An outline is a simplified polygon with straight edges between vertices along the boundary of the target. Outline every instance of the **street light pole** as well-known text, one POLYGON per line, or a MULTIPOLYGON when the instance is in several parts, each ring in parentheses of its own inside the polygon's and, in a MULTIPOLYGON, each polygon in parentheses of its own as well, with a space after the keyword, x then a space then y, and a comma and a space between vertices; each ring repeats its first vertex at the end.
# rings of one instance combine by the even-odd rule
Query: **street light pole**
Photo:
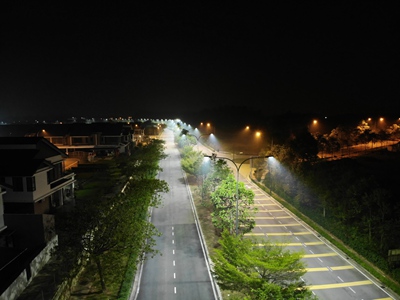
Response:
POLYGON ((213 133, 205 133, 207 134, 202 134, 197 137, 198 136, 188 134, 191 136, 194 136, 197 140, 197 151, 198 149, 198 145, 200 142, 200 138, 203 136, 208 136, 212 134, 213 133))
POLYGON ((221 159, 228 160, 233 163, 236 169, 236 212, 235 227, 235 231, 236 237, 238 234, 238 217, 239 213, 238 212, 239 192, 239 176, 240 172, 239 172, 242 165, 247 161, 257 158, 267 158, 272 157, 272 155, 264 156, 256 156, 250 157, 244 160, 238 165, 231 159, 227 157, 218 157, 214 152, 211 156, 207 155, 204 157, 208 157, 213 160, 217 159, 221 159))
POLYGON ((200 138, 203 136, 208 136, 213 134, 211 133, 199 134, 201 135, 197 136, 189 133, 188 130, 184 129, 181 131, 181 135, 186 135, 191 136, 196 138, 197 142, 197 150, 198 148, 198 143, 200 142, 200 138))

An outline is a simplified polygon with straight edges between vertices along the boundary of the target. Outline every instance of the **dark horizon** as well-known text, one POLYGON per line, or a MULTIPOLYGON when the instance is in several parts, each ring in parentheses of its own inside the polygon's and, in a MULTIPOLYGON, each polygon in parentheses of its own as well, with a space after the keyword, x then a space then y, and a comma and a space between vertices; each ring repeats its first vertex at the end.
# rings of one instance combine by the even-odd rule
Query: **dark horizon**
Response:
POLYGON ((80 115, 53 114, 45 115, 24 115, 16 114, 15 117, 1 120, 0 123, 6 124, 25 123, 50 123, 72 121, 73 117, 78 122, 82 122, 85 120, 103 121, 107 119, 116 121, 120 118, 125 119, 131 118, 135 120, 144 119, 180 119, 186 123, 198 124, 201 122, 209 122, 216 123, 225 127, 237 127, 237 124, 249 124, 262 126, 263 123, 268 123, 272 120, 276 121, 283 120, 298 119, 311 121, 315 119, 322 120, 334 120, 337 122, 352 123, 356 123, 369 118, 376 120, 382 117, 389 122, 394 123, 398 122, 400 119, 398 112, 389 111, 382 113, 378 111, 349 113, 348 112, 333 114, 324 114, 316 112, 298 112, 288 111, 277 114, 268 114, 264 112, 250 107, 237 105, 228 105, 226 106, 218 106, 195 111, 169 112, 135 111, 137 113, 117 115, 98 114, 80 115))
POLYGON ((39 4, 28 1, 18 2, 0 3, 1 30, 2 36, 0 52, 0 97, 2 105, 0 120, 57 116, 119 117, 123 116, 171 118, 197 114, 205 110, 233 106, 243 106, 268 116, 288 113, 326 115, 353 114, 377 115, 400 114, 400 99, 398 66, 399 38, 397 32, 399 25, 395 7, 388 3, 382 4, 371 1, 344 3, 273 3, 253 4, 193 3, 175 6, 165 2, 120 4, 100 1, 94 5, 85 2, 77 4, 55 2, 39 4))

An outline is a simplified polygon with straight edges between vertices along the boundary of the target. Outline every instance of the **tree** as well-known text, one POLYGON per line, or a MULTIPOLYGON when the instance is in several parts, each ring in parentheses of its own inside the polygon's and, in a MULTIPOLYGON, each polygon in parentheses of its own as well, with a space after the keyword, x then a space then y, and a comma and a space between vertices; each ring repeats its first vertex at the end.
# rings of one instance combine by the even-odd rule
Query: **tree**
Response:
POLYGON ((348 150, 349 155, 350 153, 350 146, 354 145, 355 142, 357 138, 357 128, 355 128, 347 126, 338 126, 338 127, 332 130, 330 134, 330 138, 331 137, 337 138, 336 139, 340 145, 340 149, 344 149, 343 148, 345 145, 348 150))
POLYGON ((396 140, 400 138, 400 126, 397 124, 392 124, 387 130, 387 132, 391 140, 396 140))
POLYGON ((143 259, 142 252, 156 254, 154 236, 159 234, 155 227, 148 220, 148 206, 158 206, 161 200, 160 194, 169 190, 166 182, 154 178, 159 169, 158 165, 159 159, 166 157, 163 153, 163 142, 155 140, 144 146, 136 148, 131 157, 121 157, 108 163, 105 168, 93 177, 97 182, 91 192, 77 202, 75 209, 62 216, 60 245, 57 249, 57 253, 65 269, 62 274, 71 282, 83 265, 93 263, 97 266, 97 270, 100 280, 102 290, 106 290, 105 272, 119 272, 115 270, 103 270, 104 262, 114 261, 116 257, 125 255, 143 259), (120 188, 109 191, 109 187, 121 186, 121 181, 129 179, 122 194, 120 188))
POLYGON ((191 175, 195 176, 197 181, 197 179, 201 172, 201 167, 203 163, 204 157, 204 155, 199 151, 195 151, 190 147, 184 147, 185 150, 182 155, 181 165, 183 170, 191 175))
POLYGON ((389 140, 390 136, 390 134, 383 130, 380 130, 377 135, 377 137, 381 144, 381 147, 383 147, 383 145, 384 141, 385 141, 389 140))
POLYGON ((221 247, 216 249, 212 258, 214 265, 214 274, 219 285, 222 289, 240 292, 250 299, 313 299, 311 292, 305 287, 305 283, 299 278, 306 273, 304 262, 300 261, 303 255, 301 252, 291 252, 283 248, 283 246, 273 244, 268 242, 262 246, 258 246, 259 242, 244 238, 243 236, 237 236, 231 235, 228 231, 224 231, 219 242, 221 247))
POLYGON ((367 150, 367 147, 368 143, 372 141, 372 134, 371 130, 367 129, 358 135, 358 142, 365 145, 364 149, 367 150))
POLYGON ((138 179, 141 178, 153 178, 161 169, 159 166, 159 161, 167 157, 164 153, 164 146, 165 142, 161 140, 153 139, 148 144, 135 148, 131 156, 127 157, 122 157, 119 162, 120 166, 123 170, 123 173, 129 178, 133 176, 138 179))
POLYGON ((328 140, 326 135, 320 134, 314 134, 314 138, 317 140, 318 146, 318 152, 322 154, 322 158, 324 158, 326 151, 327 153, 328 147, 328 140))
POLYGON ((292 157, 291 150, 288 146, 284 145, 278 145, 276 144, 272 146, 271 152, 274 158, 280 162, 280 164, 287 166, 290 166, 292 162, 292 157))
POLYGON ((392 223, 387 221, 389 213, 391 210, 387 199, 390 198, 391 194, 388 190, 379 187, 374 189, 370 192, 365 194, 362 198, 366 212, 364 213, 362 218, 363 222, 367 228, 368 240, 371 244, 373 240, 373 230, 376 229, 376 241, 379 241, 379 248, 381 251, 384 247, 385 235, 387 231, 386 229, 387 223, 392 223))
POLYGON ((271 190, 273 190, 281 195, 293 196, 292 194, 297 192, 296 189, 297 181, 296 181, 292 171, 298 170, 301 164, 298 159, 297 160, 293 154, 293 151, 286 145, 274 145, 272 148, 272 154, 275 159, 268 161, 268 172, 265 177, 263 181, 265 185, 270 187, 271 190))
POLYGON ((226 160, 221 159, 217 159, 216 161, 212 163, 208 163, 208 162, 203 164, 204 169, 204 173, 206 177, 203 183, 203 192, 205 197, 208 198, 212 195, 210 194, 213 193, 221 183, 224 180, 232 173, 231 169, 228 166, 226 160), (207 173, 207 166, 209 166, 209 169, 207 173))
MULTIPOLYGON (((221 230, 228 230, 232 235, 235 231, 236 223, 236 187, 237 183, 236 180, 231 173, 225 180, 223 180, 216 190, 211 195, 211 199, 215 210, 212 213, 212 221, 215 227, 221 230)), ((251 208, 250 205, 254 203, 254 192, 251 190, 246 188, 242 182, 238 182, 238 194, 239 198, 238 207, 238 229, 243 233, 251 232, 255 225, 254 216, 255 208, 251 208)))
POLYGON ((197 145, 198 140, 197 139, 196 137, 189 134, 187 134, 186 137, 190 145, 194 146, 197 145))
POLYGON ((156 206, 160 203, 158 193, 168 191, 167 183, 156 179, 145 179, 128 186, 124 193, 116 195, 115 197, 99 199, 93 203, 86 203, 76 211, 72 217, 76 220, 82 220, 87 219, 85 226, 85 233, 81 229, 82 223, 76 221, 75 226, 70 234, 78 233, 81 237, 81 241, 79 245, 83 254, 86 259, 95 263, 100 280, 102 291, 106 290, 106 285, 102 261, 108 257, 104 255, 110 252, 120 252, 127 251, 139 254, 144 252, 156 254, 158 252, 153 248, 155 244, 153 236, 159 234, 154 225, 148 222, 147 211, 149 206, 156 206))
POLYGON ((175 135, 175 141, 178 147, 179 148, 183 148, 187 146, 193 147, 192 146, 197 144, 192 140, 196 138, 190 137, 188 136, 190 135, 183 134, 176 132, 175 135))
POLYGON ((106 286, 102 264, 102 255, 106 252, 114 250, 119 246, 123 246, 120 242, 124 236, 131 234, 129 230, 132 224, 130 219, 125 214, 130 210, 124 205, 118 202, 113 204, 109 201, 106 201, 105 206, 99 205, 97 206, 102 210, 97 213, 97 217, 92 220, 88 227, 86 232, 83 236, 82 241, 84 251, 89 260, 93 260, 96 265, 102 289, 102 291, 106 290, 106 286))
MULTIPOLYGON (((251 166, 251 171, 253 168, 255 169, 253 175, 254 173, 254 175, 258 182, 259 181, 262 179, 263 175, 266 175, 267 173, 268 161, 266 164, 266 160, 264 157, 260 158, 252 157, 254 158, 250 160, 251 166)), ((262 149, 259 154, 259 156, 270 156, 271 154, 271 150, 266 150, 262 149)))
POLYGON ((328 143, 327 148, 328 151, 332 153, 332 158, 334 158, 334 152, 336 152, 340 150, 340 144, 336 136, 334 135, 328 135, 327 138, 328 143))
POLYGON ((289 146, 297 159, 301 161, 313 161, 317 158, 318 152, 318 142, 308 131, 304 129, 304 130, 300 132, 289 142, 289 146))

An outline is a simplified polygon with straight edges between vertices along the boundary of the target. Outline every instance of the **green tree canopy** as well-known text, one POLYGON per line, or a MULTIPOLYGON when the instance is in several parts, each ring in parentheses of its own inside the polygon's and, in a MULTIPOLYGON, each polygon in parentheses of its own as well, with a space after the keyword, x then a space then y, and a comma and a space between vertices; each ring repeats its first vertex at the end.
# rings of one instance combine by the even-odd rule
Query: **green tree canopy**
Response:
MULTIPOLYGON (((237 183, 235 177, 231 174, 224 180, 223 180, 216 190, 211 194, 211 198, 214 208, 212 215, 212 221, 215 227, 221 230, 227 230, 232 233, 235 233, 236 217, 236 187, 237 183)), ((239 200, 238 205, 238 225, 240 232, 244 233, 249 232, 254 228, 255 222, 253 217, 256 209, 251 207, 254 202, 254 192, 251 190, 246 188, 243 182, 238 182, 238 189, 239 200)))
POLYGON ((193 151, 192 147, 185 147, 184 150, 185 150, 182 154, 181 166, 184 171, 196 177, 201 174, 201 167, 203 163, 204 157, 201 151, 193 151))
POLYGON ((215 191, 216 189, 221 183, 224 180, 232 173, 231 169, 228 166, 226 161, 221 159, 219 159, 214 162, 210 160, 210 161, 203 164, 203 167, 205 170, 206 177, 204 181, 204 191, 207 196, 210 197, 211 193, 215 191), (207 169, 208 166, 208 171, 207 169))
POLYGON ((214 263, 214 274, 220 287, 225 290, 237 291, 242 293, 249 299, 314 299, 311 292, 305 287, 305 283, 299 278, 306 273, 304 264, 301 260, 303 254, 299 252, 291 252, 283 248, 283 246, 267 243, 262 246, 258 246, 258 242, 239 236, 231 235, 228 231, 224 231, 219 242, 221 247, 215 250, 215 254, 211 257, 214 263))
POLYGON ((294 138, 290 140, 289 145, 293 154, 297 160, 304 161, 312 161, 317 158, 318 150, 318 143, 316 139, 308 132, 309 131, 305 129, 298 133, 294 138))
POLYGON ((83 265, 94 263, 97 267, 103 292, 106 288, 106 284, 103 266, 104 262, 109 262, 114 258, 116 253, 124 253, 142 259, 143 252, 156 254, 154 236, 159 234, 155 227, 148 220, 148 206, 157 206, 160 202, 160 194, 169 190, 166 182, 155 178, 156 173, 159 169, 158 164, 160 159, 164 157, 163 150, 163 142, 155 140, 146 145, 136 148, 130 157, 120 157, 107 163, 103 169, 95 174, 92 180, 95 188, 88 194, 77 200, 77 204, 73 211, 67 212, 62 216, 60 245, 57 249, 57 253, 66 269, 62 275, 71 280, 83 265), (121 193, 121 186, 125 186, 124 191, 121 193))
POLYGON ((161 169, 159 166, 159 161, 167 157, 167 155, 163 152, 164 150, 165 142, 161 140, 155 139, 149 142, 149 143, 135 148, 131 156, 121 157, 119 160, 120 167, 123 169, 123 173, 129 178, 131 177, 140 178, 151 178, 155 176, 161 169))

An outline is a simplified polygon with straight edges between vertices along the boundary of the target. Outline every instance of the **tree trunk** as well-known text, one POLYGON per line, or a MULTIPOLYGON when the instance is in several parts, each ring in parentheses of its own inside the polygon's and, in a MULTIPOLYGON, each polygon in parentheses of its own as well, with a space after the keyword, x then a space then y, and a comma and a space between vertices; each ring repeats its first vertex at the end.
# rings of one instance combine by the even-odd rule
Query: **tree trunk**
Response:
POLYGON ((368 233, 369 243, 373 242, 372 241, 372 231, 371 220, 369 220, 368 225, 368 233))
POLYGON ((95 262, 97 266, 98 271, 100 279, 100 280, 102 291, 105 291, 106 290, 106 286, 105 284, 103 272, 100 259, 99 257, 95 257, 95 262))

